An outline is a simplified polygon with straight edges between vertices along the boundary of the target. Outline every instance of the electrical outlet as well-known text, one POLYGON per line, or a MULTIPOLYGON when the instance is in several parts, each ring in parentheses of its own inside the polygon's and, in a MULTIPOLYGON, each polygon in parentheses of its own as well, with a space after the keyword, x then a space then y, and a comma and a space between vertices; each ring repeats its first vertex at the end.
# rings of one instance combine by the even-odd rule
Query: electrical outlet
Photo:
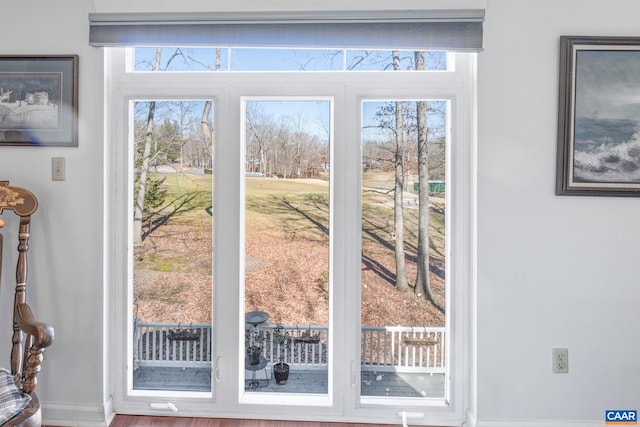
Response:
POLYGON ((555 348, 552 350, 553 358, 553 373, 568 373, 568 348, 555 348))

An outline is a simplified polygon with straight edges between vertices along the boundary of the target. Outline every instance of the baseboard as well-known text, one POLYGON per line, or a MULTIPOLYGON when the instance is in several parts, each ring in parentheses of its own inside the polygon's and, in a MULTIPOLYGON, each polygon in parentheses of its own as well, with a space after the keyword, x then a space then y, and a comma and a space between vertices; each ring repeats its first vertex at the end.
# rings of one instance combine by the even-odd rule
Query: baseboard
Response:
POLYGON ((475 415, 475 414, 470 411, 466 411, 465 417, 465 421, 463 425, 465 427, 476 427, 477 425, 477 419, 475 415))
POLYGON ((489 421, 479 420, 474 422, 476 424, 471 424, 470 427, 602 427, 604 423, 604 420, 594 421, 596 420, 522 420, 500 421, 489 421))
POLYGON ((64 427, 107 427, 115 415, 113 408, 112 400, 110 400, 103 405, 89 405, 67 404, 47 403, 42 405, 43 424, 48 425, 64 427))
POLYGON ((113 404, 113 398, 111 395, 104 406, 104 410, 103 413, 106 424, 108 426, 116 415, 113 404))

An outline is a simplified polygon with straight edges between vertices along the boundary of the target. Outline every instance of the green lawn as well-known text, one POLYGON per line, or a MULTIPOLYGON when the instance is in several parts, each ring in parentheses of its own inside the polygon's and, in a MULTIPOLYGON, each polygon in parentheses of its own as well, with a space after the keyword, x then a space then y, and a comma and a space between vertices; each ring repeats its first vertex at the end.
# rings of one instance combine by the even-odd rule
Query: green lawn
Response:
MULTIPOLYGON (((329 182, 313 179, 281 179, 248 177, 245 181, 246 207, 246 224, 257 231, 277 235, 294 235, 315 240, 326 237, 329 220, 329 182)), ((163 186, 167 191, 167 200, 177 199, 181 203, 186 194, 190 194, 194 197, 186 202, 180 213, 171 219, 172 223, 205 226, 212 220, 207 209, 212 206, 212 175, 168 174, 162 176, 165 180, 163 186)), ((363 186, 367 188, 374 188, 378 191, 364 191, 362 208, 364 239, 374 241, 388 241, 393 231, 393 193, 384 193, 393 183, 392 176, 388 173, 364 173, 363 186)), ((433 256, 444 256, 445 217, 443 213, 444 203, 442 198, 432 198, 431 203, 437 208, 430 211, 430 237, 433 256)), ((406 250, 415 251, 417 239, 418 209, 404 209, 406 250)))

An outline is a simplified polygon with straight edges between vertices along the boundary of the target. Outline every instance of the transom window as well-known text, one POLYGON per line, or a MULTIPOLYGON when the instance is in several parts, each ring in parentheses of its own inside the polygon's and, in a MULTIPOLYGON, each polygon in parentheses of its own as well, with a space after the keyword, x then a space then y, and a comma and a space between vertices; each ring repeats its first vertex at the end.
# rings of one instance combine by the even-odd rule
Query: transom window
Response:
POLYGON ((163 48, 138 48, 134 49, 133 71, 138 72, 152 71, 167 72, 254 71, 431 71, 449 71, 452 60, 452 54, 445 51, 431 51, 423 52, 423 65, 417 68, 415 60, 415 51, 399 50, 311 49, 230 48, 226 47, 197 48, 181 47, 165 47, 163 48), (160 67, 155 66, 158 53, 160 67))

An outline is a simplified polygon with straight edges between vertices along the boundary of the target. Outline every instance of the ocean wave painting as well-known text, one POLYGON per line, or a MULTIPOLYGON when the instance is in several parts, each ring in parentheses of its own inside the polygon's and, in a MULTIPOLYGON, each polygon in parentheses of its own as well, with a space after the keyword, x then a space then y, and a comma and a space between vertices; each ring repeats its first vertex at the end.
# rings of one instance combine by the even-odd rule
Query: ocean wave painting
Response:
MULTIPOLYGON (((563 57, 567 80, 567 87, 575 92, 569 94, 565 101, 572 111, 565 136, 570 142, 565 153, 565 160, 568 171, 558 193, 565 191, 587 194, 640 195, 640 107, 640 39, 563 37, 564 43, 568 43, 574 54, 563 57)), ((562 105, 560 111, 566 111, 562 105)))
POLYGON ((576 121, 576 129, 574 150, 573 177, 573 182, 586 183, 640 183, 640 123, 630 119, 591 119, 583 118, 576 121))

